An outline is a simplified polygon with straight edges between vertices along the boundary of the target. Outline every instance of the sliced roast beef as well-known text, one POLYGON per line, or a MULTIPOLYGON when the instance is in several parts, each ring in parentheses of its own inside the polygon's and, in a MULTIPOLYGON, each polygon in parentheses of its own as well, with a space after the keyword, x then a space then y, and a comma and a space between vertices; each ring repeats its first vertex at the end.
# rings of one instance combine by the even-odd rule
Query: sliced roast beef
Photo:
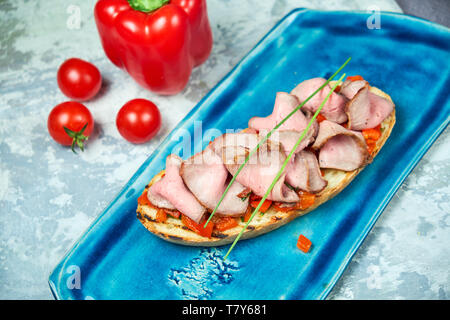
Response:
POLYGON ((308 166, 309 178, 309 189, 305 190, 314 193, 316 193, 321 191, 328 185, 328 181, 323 178, 322 173, 320 170, 320 168, 317 157, 314 153, 305 151, 304 157, 306 158, 308 166))
MULTIPOLYGON (((184 182, 189 189, 203 206, 213 212, 222 195, 228 185, 230 175, 223 163, 221 157, 216 154, 211 147, 207 147, 204 151, 195 155, 189 159, 183 162, 180 172, 184 182)), ((242 200, 238 195, 243 192, 246 188, 239 183, 235 181, 230 188, 220 205, 216 213, 222 215, 236 216, 244 214, 248 206, 248 199, 242 200)))
POLYGON ((368 85, 367 81, 363 80, 358 80, 354 81, 350 80, 346 80, 342 85, 340 90, 339 93, 343 95, 348 99, 352 99, 357 93, 358 91, 367 85, 368 85))
POLYGON ((159 194, 155 193, 154 191, 150 191, 151 188, 150 187, 147 191, 147 197, 148 199, 151 203, 159 208, 173 210, 177 209, 168 201, 168 200, 159 194))
MULTIPOLYGON (((279 92, 277 95, 274 107, 272 114, 264 118, 258 117, 251 118, 249 122, 249 128, 258 130, 260 135, 264 136, 277 125, 297 107, 299 103, 296 97, 292 95, 283 92, 279 92)), ((284 149, 287 154, 291 151, 301 134, 308 125, 312 115, 308 110, 306 115, 300 110, 298 110, 271 135, 270 140, 282 144, 284 149)), ((302 150, 311 143, 313 142, 318 130, 318 125, 317 121, 314 121, 299 146, 297 147, 296 152, 302 150)))
MULTIPOLYGON (((286 155, 288 155, 294 147, 298 140, 302 134, 302 132, 291 130, 284 130, 280 131, 276 130, 269 139, 274 142, 281 144, 286 155)), ((317 131, 313 128, 313 129, 310 128, 300 143, 295 152, 298 152, 304 149, 314 141, 314 137, 317 131)), ((265 130, 259 132, 264 136, 269 132, 265 130)))
MULTIPOLYGON (((319 127, 319 123, 316 118, 316 120, 313 121, 311 125, 310 130, 312 130, 312 135, 314 139, 315 139, 318 133, 319 127)), ((308 123, 308 125, 310 121, 314 114, 314 113, 310 111, 305 109, 304 112, 307 118, 308 123)), ((301 132, 304 130, 300 130, 301 132)))
POLYGON ((331 121, 325 120, 320 123, 319 133, 312 148, 317 150, 320 149, 319 158, 319 165, 323 168, 330 168, 348 171, 352 171, 364 166, 370 161, 370 158, 364 138, 360 132, 349 130, 338 124, 331 121))
MULTIPOLYGON (((281 167, 286 157, 281 145, 267 141, 261 148, 262 152, 256 153, 252 156, 236 178, 236 181, 249 188, 257 195, 262 197, 266 193, 281 167)), ((222 152, 225 165, 231 174, 235 175, 239 167, 243 162, 250 150, 241 146, 229 146, 223 148, 222 152)), ((285 202, 297 202, 299 199, 298 195, 284 184, 286 174, 284 171, 278 180, 267 199, 271 200, 285 202)))
MULTIPOLYGON (((221 136, 214 140, 209 146, 217 154, 224 159, 226 159, 234 157, 236 153, 236 149, 244 148, 250 153, 256 147, 263 137, 262 135, 256 133, 242 132, 237 133, 228 133, 221 136)), ((261 144, 260 148, 255 153, 255 155, 262 154, 265 156, 262 158, 267 158, 267 148, 270 142, 275 142, 270 137, 266 142, 261 144)), ((239 159, 239 165, 245 162, 245 157, 239 159)), ((251 163, 257 159, 256 157, 251 157, 248 162, 251 163)), ((270 153, 270 155, 275 155, 274 153, 270 153)))
POLYGON ((295 188, 298 188, 307 192, 316 193, 321 191, 327 186, 328 182, 322 177, 317 158, 316 158, 315 154, 309 151, 304 150, 297 153, 294 157, 290 162, 286 170, 286 182, 295 188))
MULTIPOLYGON (((320 113, 328 119, 337 123, 343 123, 348 120, 344 109, 347 99, 343 96, 337 93, 333 92, 328 100, 323 107, 320 113)), ((322 78, 312 78, 314 79, 305 80, 292 90, 291 94, 296 96, 300 102, 304 101, 322 85, 327 81, 322 78)), ((311 98, 303 107, 303 108, 312 112, 315 112, 331 90, 330 86, 326 85, 323 89, 311 98)))
MULTIPOLYGON (((259 131, 264 130, 271 130, 278 124, 300 104, 297 98, 293 95, 283 92, 278 92, 276 98, 272 114, 266 117, 254 117, 250 119, 248 124, 249 128, 255 129, 259 131)), ((298 110, 277 129, 280 130, 289 130, 302 131, 307 125, 309 121, 302 111, 298 110)))
POLYGON ((375 127, 382 123, 384 119, 385 119, 390 115, 394 108, 394 104, 389 100, 379 96, 369 91, 369 87, 367 83, 365 86, 361 88, 353 98, 346 104, 346 112, 348 116, 349 124, 349 128, 353 130, 361 130, 375 127))
POLYGON ((252 131, 252 132, 227 133, 223 135, 218 137, 213 141, 212 141, 208 147, 215 151, 220 157, 222 153, 222 148, 234 146, 235 147, 239 146, 247 148, 251 150, 256 147, 261 138, 258 134, 252 131))
POLYGON ((339 135, 330 139, 321 149, 319 155, 319 162, 321 167, 326 168, 332 168, 347 171, 352 171, 362 167, 367 163, 367 157, 364 153, 364 148, 358 140, 346 135, 339 135))
POLYGON ((161 198, 168 202, 175 208, 196 222, 199 223, 206 210, 186 187, 180 175, 180 170, 182 162, 181 158, 172 154, 167 157, 166 162, 166 169, 164 177, 152 185, 148 190, 148 199, 156 206, 160 207, 161 202, 152 202, 161 198))

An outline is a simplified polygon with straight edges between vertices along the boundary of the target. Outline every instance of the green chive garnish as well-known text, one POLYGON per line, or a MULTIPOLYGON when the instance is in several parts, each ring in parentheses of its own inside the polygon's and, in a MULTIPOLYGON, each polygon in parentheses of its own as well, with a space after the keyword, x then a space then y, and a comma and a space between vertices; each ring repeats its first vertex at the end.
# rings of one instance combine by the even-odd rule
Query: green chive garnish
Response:
POLYGON ((323 84, 306 99, 290 113, 278 124, 271 130, 267 134, 257 145, 247 156, 243 164, 242 163, 230 181, 228 185, 222 195, 218 203, 205 224, 204 223, 204 228, 205 228, 217 210, 227 193, 229 189, 235 180, 236 178, 250 158, 260 147, 272 134, 276 130, 292 116, 296 112, 304 105, 315 95, 323 89, 348 63, 352 59, 349 57, 339 68, 335 73, 328 78, 324 84, 323 84))
POLYGON ((314 121, 317 117, 322 108, 336 88, 341 82, 345 76, 345 72, 333 87, 321 104, 311 119, 307 126, 303 131, 296 143, 285 160, 282 166, 268 189, 265 194, 260 201, 258 205, 254 210, 252 214, 244 227, 240 232, 236 238, 228 251, 224 257, 224 261, 226 259, 242 235, 243 234, 254 217, 274 187, 276 183, 282 174, 289 161, 295 152, 295 151, 305 136, 314 121))

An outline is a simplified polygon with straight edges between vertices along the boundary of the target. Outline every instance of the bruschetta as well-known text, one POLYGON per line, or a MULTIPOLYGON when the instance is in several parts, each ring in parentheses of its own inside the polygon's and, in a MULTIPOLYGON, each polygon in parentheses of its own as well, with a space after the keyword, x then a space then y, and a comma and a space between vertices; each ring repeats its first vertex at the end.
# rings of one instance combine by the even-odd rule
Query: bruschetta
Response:
MULTIPOLYGON (((218 246, 232 243, 248 220, 249 215, 272 181, 280 163, 292 149, 300 134, 306 127, 311 117, 330 90, 331 82, 326 86, 293 115, 262 145, 253 162, 249 160, 237 177, 207 227, 203 228, 206 220, 215 208, 231 177, 235 175, 240 162, 265 134, 326 81, 322 78, 314 78, 302 82, 289 93, 281 92, 277 93, 272 114, 265 117, 254 117, 249 119, 248 128, 241 132, 221 136, 212 141, 205 150, 184 161, 176 155, 168 155, 166 162, 166 167, 149 182, 138 201, 137 216, 146 229, 165 240, 179 244, 194 246, 218 246)), ((395 124, 395 106, 389 95, 371 85, 359 75, 348 78, 333 92, 295 152, 288 165, 260 210, 262 214, 256 214, 240 239, 253 238, 280 227, 298 217, 310 212, 342 191, 377 155, 389 137, 395 124)))

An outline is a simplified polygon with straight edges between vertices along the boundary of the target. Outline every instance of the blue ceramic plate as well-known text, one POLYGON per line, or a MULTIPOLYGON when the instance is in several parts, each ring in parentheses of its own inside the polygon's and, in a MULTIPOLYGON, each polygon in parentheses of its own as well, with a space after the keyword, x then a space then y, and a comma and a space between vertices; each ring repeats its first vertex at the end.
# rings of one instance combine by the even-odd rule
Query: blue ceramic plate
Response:
MULTIPOLYGON (((449 87, 450 83, 450 32, 447 28, 416 18, 399 14, 385 13, 381 14, 381 29, 369 29, 366 24, 369 14, 360 12, 324 12, 300 9, 292 12, 276 25, 242 61, 196 106, 140 168, 114 200, 96 220, 50 275, 49 282, 54 296, 59 299, 319 299, 325 298, 395 192, 426 151, 448 124, 450 111, 449 87), (186 247, 165 242, 147 231, 136 218, 137 198, 151 178, 164 167, 165 158, 181 140, 180 135, 188 133, 194 136, 194 123, 202 120, 203 132, 209 129, 245 128, 250 116, 263 116, 271 113, 276 91, 289 91, 302 80, 318 76, 327 77, 351 55, 353 59, 344 70, 348 75, 361 74, 373 85, 390 94, 396 104, 397 122, 389 139, 375 160, 340 194, 311 213, 263 236, 239 242, 226 262, 222 258, 228 247, 208 248, 186 247), (299 233, 312 240, 313 248, 307 255, 295 248, 299 233)), ((208 141, 193 146, 196 151, 201 149, 208 141)))

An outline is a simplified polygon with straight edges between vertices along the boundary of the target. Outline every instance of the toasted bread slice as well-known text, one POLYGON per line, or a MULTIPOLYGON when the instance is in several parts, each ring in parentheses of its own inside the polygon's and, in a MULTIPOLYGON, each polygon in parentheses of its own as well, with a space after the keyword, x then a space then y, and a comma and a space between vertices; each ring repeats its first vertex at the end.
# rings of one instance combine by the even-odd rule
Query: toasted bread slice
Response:
MULTIPOLYGON (((179 244, 193 246, 219 246, 231 243, 241 231, 246 223, 239 221, 238 226, 222 232, 214 232, 211 238, 203 237, 187 228, 181 220, 169 216, 165 222, 157 222, 156 217, 157 210, 150 206, 139 204, 137 210, 137 216, 140 221, 149 231, 168 241, 179 244)), ((350 183, 364 167, 350 172, 331 169, 324 169, 324 177, 328 182, 327 187, 319 193, 316 197, 314 205, 304 210, 295 210, 287 212, 278 211, 272 207, 262 215, 258 214, 254 216, 248 227, 240 239, 247 239, 255 237, 280 227, 298 217, 304 215, 334 197, 350 183)), ((373 159, 380 150, 387 140, 391 133, 396 120, 394 107, 392 113, 385 119, 381 125, 381 130, 382 136, 377 142, 372 154, 373 159)), ((393 101, 389 95, 374 87, 370 87, 370 91, 380 96, 393 101)), ((165 170, 163 170, 151 180, 146 189, 161 178, 165 170)))

